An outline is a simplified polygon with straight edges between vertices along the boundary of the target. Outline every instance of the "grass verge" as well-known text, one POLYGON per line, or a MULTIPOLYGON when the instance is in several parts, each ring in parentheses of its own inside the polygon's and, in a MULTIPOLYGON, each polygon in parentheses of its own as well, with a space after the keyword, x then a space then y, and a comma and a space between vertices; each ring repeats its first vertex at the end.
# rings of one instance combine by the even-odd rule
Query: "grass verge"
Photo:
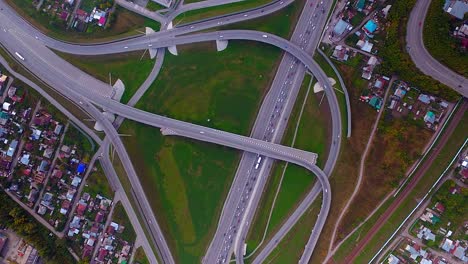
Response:
POLYGON ((134 243, 136 238, 136 234, 131 223, 125 210, 121 202, 117 202, 114 209, 112 217, 112 221, 113 221, 119 224, 119 226, 124 226, 124 229, 120 236, 122 239, 130 243, 134 243))
POLYGON ((182 23, 187 23, 195 21, 209 18, 217 16, 224 15, 231 13, 238 12, 248 9, 254 8, 271 2, 271 0, 246 0, 238 2, 227 4, 200 9, 185 12, 180 15, 174 19, 175 24, 182 23))
POLYGON ((279 244, 266 259, 266 263, 277 263, 277 264, 298 262, 303 252, 304 246, 307 242, 310 236, 310 232, 313 228, 318 214, 320 210, 321 197, 320 195, 317 199, 293 227, 279 244), (309 230, 305 233, 304 230, 309 230))
POLYGON ((107 198, 112 198, 114 195, 100 164, 98 160, 96 160, 95 164, 94 169, 89 176, 86 181, 86 184, 83 190, 83 192, 89 193, 92 196, 90 197, 94 197, 98 194, 107 198))
POLYGON ((288 38, 291 36, 306 1, 304 0, 297 0, 291 4, 283 9, 267 16, 254 19, 229 25, 221 28, 224 29, 237 29, 252 30, 256 30, 264 32, 268 32, 279 36, 284 38, 288 38))
POLYGON ((149 56, 148 52, 133 52, 117 54, 110 56, 106 55, 98 56, 79 56, 55 51, 56 54, 88 74, 106 83, 110 82, 109 77, 113 84, 117 79, 121 79, 125 86, 125 91, 121 99, 121 103, 127 103, 140 86, 145 80, 153 68, 154 62, 149 56), (136 65, 138 65, 138 70, 134 69, 136 65))
POLYGON ((138 247, 135 252, 134 258, 134 262, 136 263, 145 264, 150 264, 148 259, 142 247, 138 247))

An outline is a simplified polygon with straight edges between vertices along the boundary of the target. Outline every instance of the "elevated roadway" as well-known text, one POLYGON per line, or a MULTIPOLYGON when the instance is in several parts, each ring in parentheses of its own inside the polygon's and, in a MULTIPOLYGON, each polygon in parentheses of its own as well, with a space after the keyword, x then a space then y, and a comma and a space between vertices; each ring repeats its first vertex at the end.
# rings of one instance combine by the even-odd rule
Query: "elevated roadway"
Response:
MULTIPOLYGON (((71 91, 76 92, 77 89, 80 94, 84 94, 88 97, 79 102, 86 104, 85 99, 91 100, 105 109, 133 120, 140 121, 150 125, 161 127, 174 127, 173 122, 180 124, 183 128, 179 132, 181 134, 189 128, 190 133, 189 137, 195 137, 203 140, 203 133, 214 132, 211 130, 206 132, 200 129, 205 128, 189 124, 186 128, 182 122, 165 118, 129 107, 116 102, 100 94, 96 94, 97 88, 107 86, 102 84, 97 87, 88 87, 87 83, 77 78, 70 76, 69 73, 63 72, 62 67, 66 62, 62 62, 58 65, 54 65, 54 60, 45 60, 41 55, 47 51, 39 49, 38 41, 34 41, 33 37, 23 33, 18 27, 14 28, 12 24, 6 21, 2 21, 3 29, 10 34, 3 34, 0 39, 10 52, 21 52, 27 59, 21 62, 26 65, 30 70, 39 76, 46 82, 57 89, 66 89, 59 91, 68 97, 71 91), (196 131, 193 131, 194 126, 196 131)), ((229 144, 237 144, 244 150, 250 151, 244 147, 247 145, 254 148, 256 153, 261 153, 274 156, 273 153, 278 156, 285 155, 289 157, 285 160, 295 163, 304 163, 311 164, 316 160, 311 160, 312 156, 305 158, 298 155, 296 151, 284 151, 280 150, 273 144, 262 141, 259 142, 252 139, 246 138, 240 145, 239 142, 229 144)), ((255 37, 259 32, 225 32, 230 39, 263 39, 263 42, 269 43, 270 42, 280 46, 282 41, 289 43, 279 38, 270 35, 270 40, 266 41, 269 37, 265 34, 255 37), (243 33, 241 37, 236 37, 236 34, 243 33)), ((177 44, 184 43, 189 43, 199 41, 206 41, 210 39, 209 35, 190 41, 186 39, 175 38, 177 44)), ((224 132, 215 132, 214 135, 221 135, 220 139, 215 140, 226 140, 222 138, 226 136, 228 140, 235 138, 239 140, 238 136, 224 132)), ((138 43, 134 43, 131 50, 145 49, 147 47, 138 43)), ((309 57, 309 60, 302 58, 312 68, 317 67, 309 57)), ((155 47, 161 47, 175 45, 169 41, 163 45, 155 43, 155 47)), ((301 50, 296 47, 290 46, 289 48, 295 53, 300 55, 301 50)), ((106 50, 103 54, 112 53, 118 53, 119 51, 111 49, 106 50)), ((96 84, 96 82, 87 79, 87 81, 96 84)), ((100 45, 93 48, 102 47, 107 45, 100 45)), ((308 57, 307 54, 302 54, 302 57, 308 57)), ((210 143, 214 140, 211 134, 210 143)), ((288 45, 284 45, 284 49, 288 49, 288 45)), ((124 165, 124 167, 133 167, 130 165, 124 165)), ((82 47, 89 51, 89 47, 82 47)), ((125 152, 124 148, 119 153, 125 152)), ((213 39, 213 33, 211 33, 211 39, 213 39)), ((327 81, 326 76, 322 80, 327 81)), ((325 84, 326 89, 330 87, 325 84)), ((123 159, 129 161, 128 157, 123 159)), ((222 38, 222 35, 217 35, 222 38)), ((114 137, 113 141, 117 139, 114 137)), ((324 216, 326 219, 326 212, 324 216)))
MULTIPOLYGON (((76 52, 75 48, 73 53, 85 54, 87 55, 96 54, 100 54, 117 53, 122 52, 126 50, 132 50, 145 49, 148 47, 152 47, 154 43, 154 48, 195 42, 214 40, 213 34, 220 33, 217 38, 234 39, 247 39, 260 41, 271 44, 275 45, 286 50, 291 49, 292 53, 295 53, 294 56, 304 57, 304 54, 301 55, 297 47, 292 48, 288 47, 287 41, 278 38, 272 35, 262 33, 260 37, 260 32, 224 31, 226 32, 219 32, 211 33, 211 36, 199 34, 203 36, 189 36, 190 40, 186 39, 183 39, 183 37, 178 37, 173 40, 161 43, 163 41, 159 40, 157 42, 147 42, 137 38, 136 39, 128 40, 129 46, 119 47, 115 43, 90 47, 81 47, 83 50, 76 52), (107 51, 103 52, 101 51, 97 52, 95 49, 99 47, 101 48, 106 47, 107 51), (114 45, 115 47, 109 48, 109 45, 114 45), (89 52, 90 48, 92 48, 93 52, 89 52), (281 46, 282 43, 286 45, 281 46)), ((319 66, 315 65, 311 59, 306 65, 313 71, 316 71, 319 66), (310 68, 309 65, 313 65, 310 68)), ((110 105, 105 105, 106 109, 111 109, 112 112, 118 113, 118 111, 114 111, 114 109, 110 108, 110 105)), ((96 91, 95 87, 92 88, 91 94, 96 91)), ((329 81, 325 77, 325 83, 329 81)), ((198 131, 200 137, 202 131, 198 131)), ((326 91, 329 86, 325 85, 326 91)), ((65 46, 70 46, 70 44, 65 44, 65 46)), ((339 138, 339 133, 337 133, 337 138, 339 138)), ((84 89, 81 91, 90 90, 88 89, 84 89)), ((304 58, 300 61, 304 62, 304 58)), ((333 92, 330 93, 334 96, 333 92)), ((324 80, 323 78, 318 78, 320 79, 324 80)), ((255 151, 255 152, 259 153, 259 151, 255 151)), ((184 131, 179 131, 180 133, 184 131)), ((329 93, 326 94, 329 96, 329 93)), ((126 45, 125 41, 123 41, 126 45)), ((277 151, 276 149, 273 151, 277 151)), ((333 96, 332 99, 333 102, 333 96)))

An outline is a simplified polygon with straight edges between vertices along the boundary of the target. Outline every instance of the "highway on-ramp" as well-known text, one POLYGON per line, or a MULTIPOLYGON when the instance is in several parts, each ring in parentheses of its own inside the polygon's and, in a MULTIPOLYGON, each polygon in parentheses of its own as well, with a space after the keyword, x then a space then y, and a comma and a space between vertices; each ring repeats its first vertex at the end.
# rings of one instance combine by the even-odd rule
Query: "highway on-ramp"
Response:
MULTIPOLYGON (((283 155, 290 156, 284 160, 296 163, 314 164, 315 160, 312 156, 304 157, 295 150, 280 151, 284 147, 258 140, 247 138, 220 131, 215 131, 183 122, 162 117, 129 107, 116 102, 96 92, 102 90, 97 87, 89 87, 79 78, 75 78, 62 70, 61 64, 67 64, 63 62, 59 65, 53 65, 54 60, 45 60, 40 56, 47 51, 38 49, 38 41, 34 42, 34 37, 25 34, 17 27, 6 21, 2 21, 3 29, 10 34, 3 34, 1 38, 2 43, 11 52, 19 51, 26 56, 26 60, 22 62, 29 69, 46 82, 57 89, 62 89, 61 93, 69 97, 71 92, 77 92, 85 94, 81 102, 86 104, 85 99, 92 101, 109 111, 140 122, 155 126, 173 128, 173 122, 183 126, 181 130, 173 129, 180 135, 184 137, 183 133, 191 133, 188 137, 195 137, 202 140, 206 138, 200 131, 211 135, 207 141, 219 140, 214 135, 220 136, 220 142, 235 140, 238 148, 249 151, 246 147, 252 147, 253 152, 275 157, 279 157, 283 155)), ((201 38, 197 35, 191 36, 192 40, 181 37, 175 38, 170 41, 154 43, 156 47, 162 47, 185 43, 213 40, 226 34, 226 39, 250 39, 264 42, 278 46, 300 57, 312 71, 320 70, 310 57, 296 46, 288 45, 287 41, 272 35, 260 34, 256 32, 247 32, 227 31, 203 34, 201 38)), ((110 45, 114 47, 100 53, 121 53, 122 46, 114 44, 93 46, 94 52, 101 47, 110 45)), ((145 49, 148 44, 144 41, 137 41, 130 44, 133 50, 145 49)), ((331 86, 327 82, 326 75, 318 76, 319 81, 324 81, 326 89, 331 90, 331 86)), ((90 46, 82 48, 89 51, 90 46)), ((114 137, 113 140, 121 140, 114 137)), ((120 152, 126 153, 124 149, 120 152)), ((85 80, 91 82, 89 78, 85 80)), ((102 87, 107 87, 103 83, 102 87)), ((221 143, 226 145, 231 143, 221 143)), ((324 218, 327 216, 325 211, 324 218)), ((129 165, 124 167, 133 167, 129 165)))
MULTIPOLYGON (((160 39, 155 41, 150 36, 147 40, 134 39, 121 42, 103 45, 81 47, 77 50, 73 49, 73 53, 84 54, 98 54, 119 53, 128 50, 136 50, 145 49, 151 47, 155 48, 204 41, 220 39, 235 39, 254 40, 263 42, 277 46, 289 52, 306 64, 306 67, 314 73, 321 83, 325 83, 325 92, 334 106, 333 100, 336 100, 326 77, 306 53, 294 45, 290 45, 288 41, 279 38, 273 35, 252 31, 221 31, 216 32, 173 38, 169 40, 160 39)), ((134 108, 127 109, 120 104, 115 105, 103 94, 95 95, 96 87, 92 87, 92 91, 81 85, 80 93, 87 93, 88 99, 104 107, 110 111, 128 118, 143 122, 147 122, 149 118, 148 114, 137 115, 134 108), (101 97, 107 101, 98 102, 101 97), (138 115, 142 119, 136 120, 138 115), (129 114, 133 115, 131 118, 129 114)), ((248 146, 252 143, 257 144, 250 150, 245 147, 246 142, 236 146, 230 146, 256 153, 261 153, 270 156, 281 158, 285 153, 290 153, 289 149, 285 152, 281 152, 281 147, 269 145, 262 141, 253 143, 251 139, 247 138, 248 146), (280 155, 274 156, 272 152, 276 152, 279 151, 280 155), (258 151, 263 147, 270 147, 270 150, 265 149, 258 151)), ((186 132, 186 128, 178 130, 176 128, 172 130, 182 136, 187 136, 204 140, 206 132, 197 128, 199 130, 186 132)), ((209 142, 224 144, 224 145, 231 144, 226 142, 233 140, 230 138, 222 139, 218 142, 214 142, 212 135, 210 135, 209 142)), ((27 34, 22 34, 16 29, 11 32, 19 40, 26 38, 27 34)), ((171 127, 171 125, 161 125, 160 120, 152 120, 150 125, 161 127, 171 127)), ((22 51, 28 55, 28 61, 37 54, 34 52, 22 51)), ((305 158, 301 158, 301 162, 314 162, 314 159, 305 158)), ((19 50, 18 46, 12 45, 10 51, 19 50)), ((42 64, 46 64, 51 66, 51 63, 42 60, 42 64)), ((61 67, 56 67, 56 71, 60 72, 61 67)), ((319 228, 314 228, 314 232, 319 232, 319 228)), ((28 68, 32 69, 34 66, 28 64, 28 68)), ((74 89, 77 84, 70 83, 74 89)), ((289 162, 299 163, 293 159, 289 162)), ((339 138, 339 131, 335 135, 339 138)), ((216 131, 219 134, 227 134, 224 132, 220 133, 216 131)), ((330 189, 325 189, 328 194, 330 189)), ((297 158, 303 154, 294 156, 297 158)), ((67 72, 65 76, 70 77, 67 72)), ((240 136, 234 135, 236 139, 240 136)), ((32 37, 26 41, 31 41, 32 37)), ((21 43, 26 45, 26 42, 21 43)), ((106 87, 101 90, 106 90, 106 87)))

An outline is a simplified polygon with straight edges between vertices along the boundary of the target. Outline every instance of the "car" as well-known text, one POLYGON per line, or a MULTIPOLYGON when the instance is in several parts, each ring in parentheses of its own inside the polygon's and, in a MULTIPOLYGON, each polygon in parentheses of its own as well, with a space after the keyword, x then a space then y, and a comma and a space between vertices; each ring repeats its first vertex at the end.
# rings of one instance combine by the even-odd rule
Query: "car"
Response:
POLYGON ((193 29, 194 27, 195 26, 190 26, 190 29, 193 29))
POLYGON ((265 35, 262 35, 263 38, 267 38, 268 36, 264 34, 265 35))
POLYGON ((152 44, 148 44, 149 47, 152 47, 152 44))
POLYGON ((246 17, 249 15, 247 14, 242 15, 245 17, 246 17))
POLYGON ((125 46, 124 49, 128 49, 128 46, 125 46))

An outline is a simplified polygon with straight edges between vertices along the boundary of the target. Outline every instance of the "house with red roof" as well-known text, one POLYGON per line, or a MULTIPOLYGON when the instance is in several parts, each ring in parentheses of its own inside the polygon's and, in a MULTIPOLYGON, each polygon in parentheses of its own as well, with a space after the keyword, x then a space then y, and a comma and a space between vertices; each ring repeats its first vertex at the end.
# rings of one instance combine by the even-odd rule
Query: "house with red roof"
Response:
POLYGON ((87 207, 87 204, 85 203, 81 203, 81 201, 78 205, 76 210, 78 215, 81 216, 83 216, 87 207))
POLYGON ((105 248, 101 248, 99 251, 97 259, 98 261, 103 262, 108 252, 105 248))

